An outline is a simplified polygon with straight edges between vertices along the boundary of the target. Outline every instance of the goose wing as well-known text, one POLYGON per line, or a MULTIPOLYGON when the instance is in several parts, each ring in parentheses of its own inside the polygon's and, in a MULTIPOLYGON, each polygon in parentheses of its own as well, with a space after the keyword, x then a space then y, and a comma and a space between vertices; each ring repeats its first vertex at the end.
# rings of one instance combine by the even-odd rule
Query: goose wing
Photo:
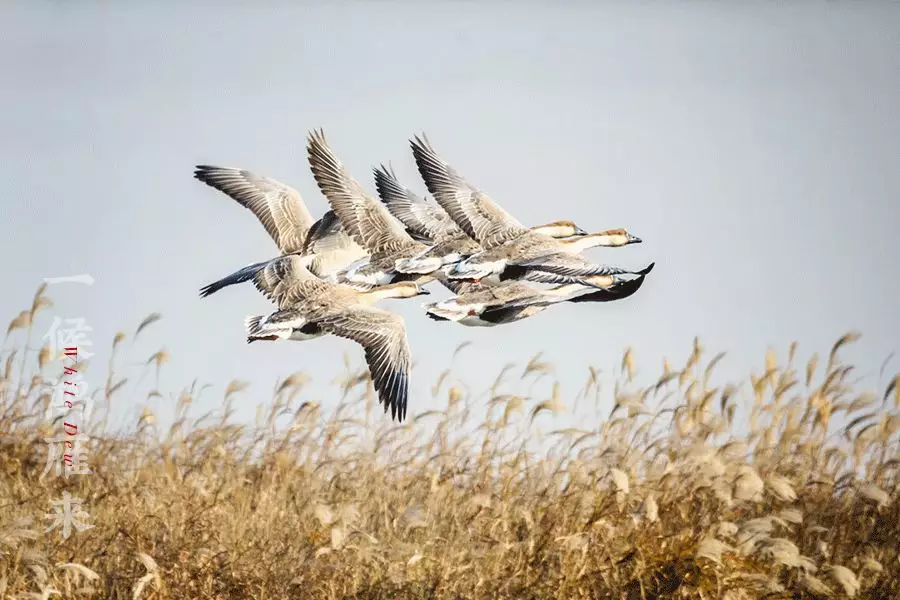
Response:
POLYGON ((329 333, 355 341, 363 347, 372 380, 380 401, 384 406, 385 413, 390 408, 392 417, 403 421, 406 416, 411 355, 407 340, 404 322, 400 316, 373 306, 354 306, 342 312, 317 320, 316 324, 329 333))
POLYGON ((581 284, 594 289, 603 288, 615 282, 607 283, 607 279, 612 280, 614 276, 598 276, 595 281, 591 276, 583 276, 585 277, 563 275, 555 273, 515 266, 512 266, 507 268, 501 276, 501 281, 512 280, 522 281, 541 284, 556 285, 563 284, 581 284))
POLYGON ((632 271, 617 267, 592 263, 580 256, 562 252, 530 258, 511 258, 507 264, 523 269, 541 271, 569 277, 582 277, 608 275, 629 274, 640 275, 652 270, 653 264, 641 271, 632 271))
POLYGON ((487 249, 491 248, 525 233, 528 229, 488 197, 461 177, 458 172, 437 154, 424 135, 422 137, 416 136, 410 141, 413 154, 419 171, 429 190, 440 205, 459 226, 467 234, 487 249))
POLYGON ((295 252, 302 248, 307 231, 313 223, 313 219, 299 193, 291 187, 271 178, 238 168, 197 165, 194 174, 195 178, 224 193, 254 213, 283 254, 295 252))
POLYGON ((364 189, 349 173, 327 144, 322 130, 310 132, 308 139, 308 153, 310 166, 315 180, 349 235, 360 245, 372 253, 407 243, 414 243, 401 222, 392 216, 386 207, 369 195, 364 189))
POLYGON ((373 169, 375 178, 377 192, 380 198, 394 217, 401 221, 412 234, 424 239, 435 240, 443 238, 465 235, 463 231, 439 205, 429 202, 415 194, 400 183, 392 169, 382 165, 373 169))
POLYGON ((339 219, 333 210, 328 210, 309 230, 303 247, 302 254, 316 256, 309 267, 312 272, 321 277, 331 274, 368 255, 365 249, 358 245, 345 231, 339 219))
POLYGON ((309 265, 314 257, 310 256, 301 257, 295 254, 280 257, 269 261, 264 268, 254 276, 253 281, 256 288, 271 301, 277 304, 281 308, 296 304, 329 290, 331 285, 317 277, 309 269, 309 265))

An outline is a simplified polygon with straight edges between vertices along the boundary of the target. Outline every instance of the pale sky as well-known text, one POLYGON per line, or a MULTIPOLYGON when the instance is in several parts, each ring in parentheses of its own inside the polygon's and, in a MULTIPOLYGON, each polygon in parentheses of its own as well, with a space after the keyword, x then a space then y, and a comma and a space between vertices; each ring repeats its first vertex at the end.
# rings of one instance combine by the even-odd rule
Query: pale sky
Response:
POLYGON ((698 334, 710 353, 729 352, 721 371, 735 379, 761 367, 768 346, 784 356, 792 339, 800 342, 800 358, 827 351, 840 334, 859 329, 864 338, 843 355, 871 376, 900 344, 900 238, 900 4, 893 2, 715 3, 484 3, 437 2, 210 4, 6 2, 0 10, 0 73, 0 144, 4 277, 0 314, 12 319, 29 301, 41 278, 89 272, 97 281, 91 288, 72 284, 51 288, 59 317, 86 317, 103 361, 116 329, 132 330, 151 311, 165 315, 139 342, 132 359, 143 360, 163 346, 172 354, 159 387, 173 393, 196 378, 217 385, 197 411, 218 407, 223 386, 232 378, 250 380, 239 414, 252 417, 256 402, 268 400, 276 378, 301 369, 315 377, 311 395, 333 406, 335 393, 326 387, 347 354, 362 365, 362 349, 336 337, 301 343, 245 344, 243 318, 271 310, 251 284, 233 287, 201 300, 199 287, 278 251, 250 212, 191 177, 196 163, 243 167, 296 187, 316 217, 327 209, 306 162, 306 132, 322 126, 334 151, 374 196, 371 166, 390 160, 405 185, 424 193, 406 140, 424 130, 439 154, 527 225, 569 217, 590 231, 623 226, 645 240, 641 245, 589 252, 598 261, 636 268, 656 260, 656 268, 636 295, 620 303, 559 305, 527 321, 485 330, 427 320, 419 304, 450 295, 435 283, 430 297, 383 303, 405 317, 415 361, 409 415, 444 406, 427 391, 459 343, 473 341, 456 362, 459 376, 479 391, 509 362, 523 363, 537 352, 556 365, 564 395, 574 395, 586 380, 588 364, 612 371, 629 345, 646 377, 659 375, 663 356, 680 366, 698 334))

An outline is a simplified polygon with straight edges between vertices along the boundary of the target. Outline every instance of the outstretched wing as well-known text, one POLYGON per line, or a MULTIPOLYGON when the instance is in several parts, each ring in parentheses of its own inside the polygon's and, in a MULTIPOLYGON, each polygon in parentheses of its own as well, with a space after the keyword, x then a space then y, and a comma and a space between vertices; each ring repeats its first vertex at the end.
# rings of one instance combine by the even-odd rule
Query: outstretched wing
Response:
POLYGON ((327 144, 322 130, 310 132, 308 139, 308 153, 310 166, 316 182, 340 220, 346 232, 360 245, 373 254, 382 249, 407 242, 413 242, 402 223, 392 216, 386 207, 367 193, 364 189, 349 173, 327 144))
POLYGON ((633 271, 617 267, 592 263, 580 256, 562 252, 530 258, 510 259, 508 264, 513 266, 531 270, 543 271, 554 274, 572 277, 603 276, 609 275, 628 274, 640 275, 652 269, 653 265, 641 271, 633 271))
POLYGON ((294 189, 274 179, 238 168, 197 165, 194 174, 195 178, 224 193, 254 213, 283 254, 291 253, 301 249, 307 232, 313 223, 313 219, 299 193, 294 189))
POLYGON ((372 380, 380 401, 384 406, 385 413, 390 407, 392 417, 402 422, 406 416, 411 358, 403 319, 397 315, 373 306, 355 306, 338 314, 317 320, 316 323, 324 330, 335 335, 356 341, 363 347, 372 380))
POLYGON ((438 202, 463 231, 487 249, 497 246, 528 231, 524 226, 482 192, 477 189, 460 176, 455 169, 437 155, 423 134, 422 138, 416 136, 410 141, 413 154, 419 171, 429 190, 438 202))
POLYGON ((394 217, 401 221, 414 236, 434 241, 442 238, 465 235, 463 231, 439 205, 429 202, 415 194, 400 183, 392 169, 382 165, 373 169, 375 178, 377 192, 380 198, 394 217))

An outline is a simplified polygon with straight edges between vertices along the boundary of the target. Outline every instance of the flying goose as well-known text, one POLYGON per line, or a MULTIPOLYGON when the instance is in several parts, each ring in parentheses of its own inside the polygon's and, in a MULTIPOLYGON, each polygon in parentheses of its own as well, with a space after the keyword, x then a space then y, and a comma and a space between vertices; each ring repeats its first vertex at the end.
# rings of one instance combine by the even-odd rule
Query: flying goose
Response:
POLYGON ((497 247, 474 254, 457 262, 447 271, 450 278, 479 280, 487 276, 498 281, 513 279, 526 279, 533 282, 556 283, 571 283, 578 282, 573 277, 585 276, 593 278, 591 285, 596 285, 596 277, 623 274, 641 275, 644 271, 632 271, 592 264, 581 257, 568 255, 578 255, 585 250, 598 247, 619 247, 636 243, 641 243, 641 239, 622 228, 618 228, 565 239, 549 239, 537 236, 524 236, 497 247))
POLYGON ((245 321, 248 343, 257 340, 306 340, 328 334, 353 340, 363 347, 374 386, 385 411, 390 407, 392 419, 404 420, 407 410, 408 383, 411 361, 404 322, 400 316, 371 305, 384 298, 407 298, 430 293, 416 282, 397 282, 362 293, 344 285, 325 282, 307 269, 313 257, 289 255, 271 261, 253 277, 253 281, 258 290, 278 305, 278 310, 266 316, 250 316, 245 321))
MULTIPOLYGON (((392 169, 383 165, 373 168, 378 196, 395 218, 402 222, 413 238, 431 245, 419 255, 398 261, 395 266, 399 272, 419 272, 439 261, 438 267, 454 263, 482 250, 481 245, 461 229, 441 206, 417 195, 401 184, 392 169)), ((588 234, 568 219, 529 228, 535 232, 542 233, 551 237, 579 239, 588 234)), ((610 230, 603 240, 598 240, 594 245, 612 245, 619 242, 618 237, 619 230, 610 230)), ((640 241, 637 237, 631 236, 630 240, 640 241)))
POLYGON ((543 271, 566 277, 587 277, 599 275, 633 274, 638 276, 643 271, 633 271, 616 267, 594 264, 578 254, 586 248, 607 245, 619 235, 611 236, 605 233, 585 236, 571 240, 558 240, 539 234, 529 232, 499 246, 477 253, 453 265, 449 273, 450 279, 470 279, 478 281, 483 278, 496 276, 501 280, 515 278, 521 278, 523 274, 532 271, 543 271))
POLYGON ((403 224, 380 202, 374 199, 350 174, 328 145, 322 129, 310 132, 307 146, 310 168, 319 187, 340 220, 345 231, 362 247, 368 251, 369 256, 350 264, 339 276, 339 280, 374 285, 381 285, 393 282, 417 279, 424 282, 426 278, 422 277, 441 265, 436 260, 413 273, 404 273, 396 270, 396 262, 417 256, 426 251, 428 246, 410 236, 403 224))
MULTIPOLYGON (((295 189, 272 178, 260 175, 244 169, 206 165, 197 165, 193 176, 200 181, 224 193, 252 212, 275 242, 282 256, 289 254, 315 254, 316 258, 310 265, 310 270, 316 275, 325 276, 365 256, 365 250, 359 246, 341 229, 340 224, 332 211, 328 211, 315 223, 300 195, 295 189)), ((270 261, 262 261, 248 266, 202 288, 201 296, 205 297, 227 286, 247 281, 270 261)))
MULTIPOLYGON (((484 250, 457 263, 449 273, 449 278, 478 280, 492 276, 501 277, 508 266, 519 267, 515 275, 507 273, 505 278, 519 278, 529 270, 546 271, 568 279, 559 283, 578 283, 577 278, 599 275, 636 274, 641 273, 618 268, 593 264, 569 251, 573 246, 568 246, 560 240, 526 228, 484 194, 461 177, 458 172, 437 154, 423 135, 410 141, 415 161, 422 177, 431 193, 459 227, 481 244, 484 250)), ((606 238, 601 235, 578 243, 584 246, 601 245, 606 238)))
POLYGON ((547 289, 542 289, 530 284, 516 281, 494 286, 485 286, 461 293, 452 298, 437 302, 424 304, 427 315, 434 320, 449 320, 468 326, 489 327, 521 320, 537 314, 555 304, 563 302, 605 302, 623 299, 636 293, 646 277, 645 273, 633 279, 616 281, 612 286, 600 289, 581 284, 565 284, 547 289))

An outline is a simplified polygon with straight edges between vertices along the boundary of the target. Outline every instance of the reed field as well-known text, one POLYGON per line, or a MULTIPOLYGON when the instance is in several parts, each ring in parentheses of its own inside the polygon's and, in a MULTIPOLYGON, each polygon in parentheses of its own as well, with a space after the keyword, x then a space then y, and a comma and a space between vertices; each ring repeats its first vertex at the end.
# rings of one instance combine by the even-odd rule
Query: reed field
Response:
MULTIPOLYGON (((686 340, 685 356, 641 386, 634 375, 637 352, 626 351, 615 383, 601 385, 593 370, 580 382, 562 382, 543 402, 498 386, 485 395, 458 385, 450 369, 431 388, 440 410, 425 412, 413 396, 408 421, 398 426, 385 416, 372 395, 365 364, 334 387, 334 400, 319 405, 303 396, 309 377, 300 372, 276 383, 265 413, 256 423, 236 424, 232 414, 236 402, 265 401, 239 380, 228 384, 219 410, 203 415, 192 407, 202 390, 153 390, 155 401, 173 400, 174 423, 163 426, 148 409, 124 430, 107 419, 132 384, 119 371, 127 341, 153 335, 154 314, 129 333, 115 335, 110 362, 96 339, 94 364, 78 363, 98 389, 87 433, 88 475, 45 475, 49 438, 62 433, 61 417, 46 417, 53 389, 64 378, 63 362, 39 341, 52 318, 52 302, 40 287, 31 305, 10 322, 0 366, 0 598, 105 598, 180 599, 285 598, 430 598, 619 599, 900 598, 900 385, 887 360, 876 390, 858 389, 857 370, 841 361, 841 348, 857 340, 851 332, 801 365, 795 345, 762 357, 761 370, 744 380, 713 387, 713 373, 722 355, 710 356, 698 340, 686 340), (59 529, 47 532, 49 503, 67 493, 83 500, 90 526, 63 539, 59 529), (577 402, 596 418, 567 420, 564 413, 577 402)), ((513 367, 523 379, 554 377, 548 366, 537 359, 513 367)), ((169 357, 164 351, 127 360, 144 362, 150 383, 169 357)))

